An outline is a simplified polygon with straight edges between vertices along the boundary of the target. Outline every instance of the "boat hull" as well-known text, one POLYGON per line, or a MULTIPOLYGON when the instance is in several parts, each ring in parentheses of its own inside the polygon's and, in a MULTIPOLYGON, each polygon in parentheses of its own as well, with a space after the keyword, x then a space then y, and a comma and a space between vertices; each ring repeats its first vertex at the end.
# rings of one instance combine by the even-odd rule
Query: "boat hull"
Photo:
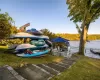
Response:
POLYGON ((91 51, 92 53, 100 55, 100 52, 97 52, 92 49, 90 49, 90 53, 91 51))
POLYGON ((50 50, 48 50, 50 49, 39 52, 33 52, 32 54, 28 53, 26 54, 24 53, 20 54, 16 54, 17 56, 22 57, 34 57, 43 55, 49 53, 50 50))

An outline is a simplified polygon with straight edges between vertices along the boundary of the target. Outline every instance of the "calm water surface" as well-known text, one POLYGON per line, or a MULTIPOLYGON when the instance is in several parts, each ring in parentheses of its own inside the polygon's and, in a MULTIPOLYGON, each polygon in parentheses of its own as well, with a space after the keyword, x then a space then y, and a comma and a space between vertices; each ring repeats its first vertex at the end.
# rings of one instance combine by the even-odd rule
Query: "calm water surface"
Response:
MULTIPOLYGON (((100 56, 96 54, 94 54, 90 52, 90 48, 92 48, 98 51, 100 51, 100 40, 94 40, 96 41, 91 41, 86 43, 85 50, 85 56, 86 56, 94 58, 100 59, 100 56)), ((79 41, 68 41, 70 42, 71 50, 70 51, 72 54, 78 52, 79 48, 79 41)))

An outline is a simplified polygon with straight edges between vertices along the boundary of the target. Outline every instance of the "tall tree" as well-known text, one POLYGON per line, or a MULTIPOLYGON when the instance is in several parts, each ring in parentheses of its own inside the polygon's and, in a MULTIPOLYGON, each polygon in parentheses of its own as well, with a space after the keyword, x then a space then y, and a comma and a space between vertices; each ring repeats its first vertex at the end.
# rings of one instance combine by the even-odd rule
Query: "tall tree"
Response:
POLYGON ((3 13, 2 13, 0 9, 0 39, 2 39, 8 37, 11 33, 11 29, 12 23, 14 23, 13 19, 11 18, 7 12, 3 13))
POLYGON ((66 2, 68 5, 69 13, 68 17, 71 17, 70 21, 71 20, 74 22, 81 22, 82 23, 81 26, 82 30, 80 40, 79 53, 84 55, 84 49, 86 41, 86 39, 89 27, 90 23, 95 21, 95 20, 99 18, 100 14, 100 0, 67 0, 66 2))

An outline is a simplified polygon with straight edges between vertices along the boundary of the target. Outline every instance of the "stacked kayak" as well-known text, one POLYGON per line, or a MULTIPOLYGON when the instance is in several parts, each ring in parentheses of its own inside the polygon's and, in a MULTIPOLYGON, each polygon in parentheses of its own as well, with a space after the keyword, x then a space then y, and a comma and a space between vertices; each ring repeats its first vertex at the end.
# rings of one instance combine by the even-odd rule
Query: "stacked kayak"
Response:
POLYGON ((15 48, 15 52, 17 56, 24 57, 31 57, 40 56, 48 53, 50 50, 52 46, 52 44, 49 40, 49 37, 48 36, 44 36, 42 32, 37 30, 33 28, 33 29, 28 30, 25 32, 20 32, 11 36, 10 38, 14 38, 15 40, 15 38, 24 39, 25 41, 25 43, 23 44, 17 45, 19 46, 13 47, 15 48), (28 44, 26 41, 28 37, 30 40, 29 39, 28 44))
POLYGON ((31 44, 22 44, 17 46, 15 50, 16 50, 17 54, 15 55, 22 57, 31 57, 40 56, 46 54, 50 51, 49 45, 48 45, 44 42, 46 41, 40 40, 37 41, 33 40, 29 43, 31 44))
POLYGON ((31 53, 28 53, 16 54, 17 56, 24 57, 33 57, 42 55, 47 54, 50 50, 48 48, 47 50, 41 51, 34 51, 30 54, 31 53))

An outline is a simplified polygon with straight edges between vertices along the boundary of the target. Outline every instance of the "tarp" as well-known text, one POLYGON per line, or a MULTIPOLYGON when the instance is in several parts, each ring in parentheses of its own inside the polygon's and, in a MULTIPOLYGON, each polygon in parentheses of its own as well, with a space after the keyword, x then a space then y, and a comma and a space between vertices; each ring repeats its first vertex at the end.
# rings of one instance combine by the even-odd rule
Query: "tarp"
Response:
POLYGON ((55 42, 61 42, 68 43, 69 40, 59 37, 53 39, 50 41, 55 42))

